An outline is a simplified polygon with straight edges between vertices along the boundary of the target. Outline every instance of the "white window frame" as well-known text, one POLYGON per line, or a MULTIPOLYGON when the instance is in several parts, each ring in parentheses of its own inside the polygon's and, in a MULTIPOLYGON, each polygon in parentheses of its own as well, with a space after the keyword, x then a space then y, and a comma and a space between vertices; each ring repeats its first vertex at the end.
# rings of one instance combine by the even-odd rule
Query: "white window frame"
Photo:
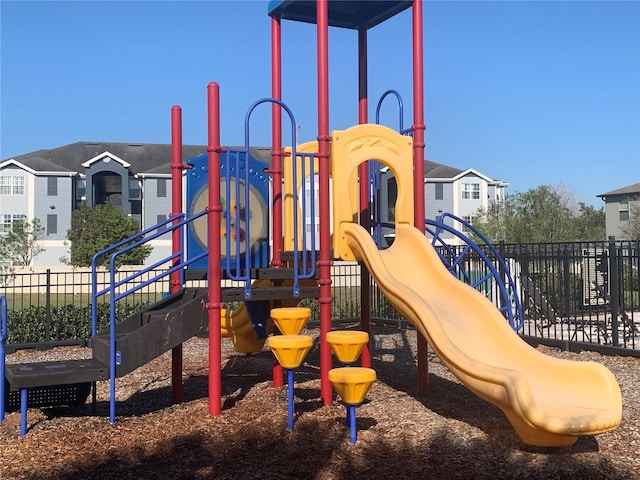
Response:
POLYGON ((12 229, 13 223, 18 221, 27 222, 27 216, 23 214, 2 214, 2 221, 0 224, 0 233, 9 233, 12 229))
POLYGON ((466 183, 462 183, 462 199, 465 200, 473 199, 477 200, 480 199, 480 183, 472 183, 468 182, 466 183))
POLYGON ((23 195, 25 192, 25 180, 23 176, 0 176, 0 195, 23 195))

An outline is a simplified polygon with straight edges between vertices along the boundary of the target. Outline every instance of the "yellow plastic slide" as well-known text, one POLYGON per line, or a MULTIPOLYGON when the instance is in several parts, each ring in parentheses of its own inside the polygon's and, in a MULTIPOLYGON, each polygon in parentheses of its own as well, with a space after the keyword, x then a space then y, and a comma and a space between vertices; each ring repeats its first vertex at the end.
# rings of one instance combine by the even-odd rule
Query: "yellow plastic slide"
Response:
POLYGON ((221 332, 222 336, 231 338, 233 342, 235 350, 241 353, 253 353, 260 352, 264 345, 266 338, 256 339, 256 333, 252 326, 250 318, 244 303, 242 303, 236 310, 222 309, 221 316, 221 332))
POLYGON ((380 251, 366 230, 354 223, 345 222, 340 225, 341 240, 346 243, 357 259, 364 262, 381 289, 396 309, 422 333, 441 360, 469 389, 502 410, 524 443, 539 446, 558 446, 572 444, 578 436, 598 434, 615 428, 621 420, 622 404, 620 388, 612 373, 602 365, 592 362, 580 362, 550 357, 531 347, 514 332, 494 305, 482 294, 454 277, 446 268, 426 237, 410 224, 396 224, 395 241, 389 249, 380 251))
MULTIPOLYGON (((221 312, 221 335, 232 339, 236 351, 240 353, 256 353, 262 351, 266 338, 257 339, 255 330, 254 329, 245 303, 241 303, 239 307, 233 310, 223 308, 221 312)), ((252 288, 261 288, 273 286, 273 281, 266 279, 255 280, 252 284, 252 288)), ((297 306, 300 300, 295 298, 280 301, 282 306, 297 306)), ((312 286, 316 284, 315 280, 303 280, 299 283, 304 286, 312 286)), ((292 280, 285 280, 282 284, 287 286, 292 284, 292 280)), ((271 331, 271 320, 269 317, 268 321, 267 330, 271 331)))

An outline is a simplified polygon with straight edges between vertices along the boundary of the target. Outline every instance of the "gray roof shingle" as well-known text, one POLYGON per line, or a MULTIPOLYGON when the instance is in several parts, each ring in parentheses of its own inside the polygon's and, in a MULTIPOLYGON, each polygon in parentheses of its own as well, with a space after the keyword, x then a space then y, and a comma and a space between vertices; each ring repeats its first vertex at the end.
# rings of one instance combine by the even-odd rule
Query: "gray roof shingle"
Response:
POLYGON ((640 183, 636 183, 631 185, 617 189, 612 191, 597 195, 597 197, 601 197, 617 195, 638 194, 640 193, 640 183))
MULTIPOLYGON (((84 172, 83 162, 107 151, 127 162, 131 165, 130 171, 135 174, 153 171, 157 173, 170 173, 171 144, 144 144, 101 142, 77 142, 64 146, 47 150, 42 150, 13 157, 14 160, 36 171, 84 172)), ((206 146, 196 145, 183 145, 183 161, 207 151, 206 146)))
POLYGON ((438 163, 427 160, 425 160, 424 165, 424 169, 425 177, 432 178, 446 178, 450 179, 463 172, 464 170, 459 169, 438 163))

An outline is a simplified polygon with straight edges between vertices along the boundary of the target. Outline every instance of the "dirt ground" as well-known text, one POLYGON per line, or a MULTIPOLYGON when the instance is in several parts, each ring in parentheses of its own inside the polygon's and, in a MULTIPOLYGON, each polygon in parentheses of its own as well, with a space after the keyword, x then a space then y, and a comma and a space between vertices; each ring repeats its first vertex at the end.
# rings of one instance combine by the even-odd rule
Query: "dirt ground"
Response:
MULTIPOLYGON (((170 405, 170 354, 166 354, 117 381, 117 422, 108 423, 108 382, 97 384, 98 416, 92 416, 90 404, 77 409, 29 410, 29 434, 19 438, 19 412, 10 413, 0 427, 0 479, 75 479, 419 479, 640 479, 640 358, 608 357, 589 352, 578 354, 538 347, 549 355, 580 360, 595 360, 611 369, 620 383, 624 404, 623 422, 616 430, 593 437, 581 437, 573 446, 558 448, 536 448, 523 445, 500 410, 475 396, 459 383, 434 356, 430 354, 429 393, 423 397, 416 396, 415 330, 374 328, 372 356, 378 379, 357 411, 358 442, 351 445, 343 407, 337 399, 332 406, 323 406, 320 398, 318 342, 296 374, 294 431, 287 429, 287 388, 276 389, 271 386, 272 356, 269 351, 251 355, 236 354, 228 340, 223 342, 223 412, 217 416, 208 416, 207 383, 207 338, 194 338, 184 344, 184 404, 170 405)), ((79 358, 89 353, 83 348, 67 348, 45 352, 45 358, 79 358)), ((36 352, 19 352, 8 357, 10 362, 32 361, 36 352)), ((317 330, 304 332, 317 338, 317 330)))

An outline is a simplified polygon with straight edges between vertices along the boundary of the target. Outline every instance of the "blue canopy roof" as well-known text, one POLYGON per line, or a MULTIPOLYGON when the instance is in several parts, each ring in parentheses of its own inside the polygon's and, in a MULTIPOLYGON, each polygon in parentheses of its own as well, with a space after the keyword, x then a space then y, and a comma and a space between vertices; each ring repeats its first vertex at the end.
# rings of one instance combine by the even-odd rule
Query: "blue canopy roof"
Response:
MULTIPOLYGON (((381 23, 411 6, 413 1, 380 1, 346 0, 328 0, 328 17, 329 25, 339 27, 354 29, 362 28, 369 29, 381 23)), ((316 24, 316 2, 307 0, 271 0, 268 7, 270 16, 275 17, 279 16, 283 19, 312 23, 316 24)))

